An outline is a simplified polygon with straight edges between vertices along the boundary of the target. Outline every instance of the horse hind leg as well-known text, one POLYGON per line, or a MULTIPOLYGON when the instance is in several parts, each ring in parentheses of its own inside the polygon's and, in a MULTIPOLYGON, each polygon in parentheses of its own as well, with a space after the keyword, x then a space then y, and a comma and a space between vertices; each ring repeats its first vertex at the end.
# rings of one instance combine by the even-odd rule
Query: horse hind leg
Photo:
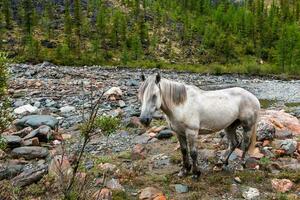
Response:
POLYGON ((240 125, 240 121, 239 120, 235 120, 231 125, 226 128, 225 129, 226 136, 228 140, 228 148, 223 156, 222 155, 221 161, 223 165, 228 165, 228 162, 229 158, 235 149, 239 146, 239 142, 237 138, 236 131, 237 127, 240 125))
POLYGON ((254 150, 256 141, 256 123, 251 123, 251 125, 248 123, 246 123, 242 125, 243 127, 243 139, 241 145, 241 150, 243 151, 242 158, 244 160, 246 154, 249 150, 250 155, 254 150))

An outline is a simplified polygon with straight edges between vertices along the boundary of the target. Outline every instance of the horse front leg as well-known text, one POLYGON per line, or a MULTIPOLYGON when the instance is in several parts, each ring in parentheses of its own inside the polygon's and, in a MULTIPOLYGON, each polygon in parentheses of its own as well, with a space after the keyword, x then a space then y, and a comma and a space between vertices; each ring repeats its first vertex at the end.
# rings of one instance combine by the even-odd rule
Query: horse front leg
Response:
POLYGON ((179 177, 183 177, 188 175, 188 174, 191 169, 191 167, 189 159, 188 152, 187 139, 185 134, 183 133, 177 133, 177 135, 180 145, 181 152, 182 154, 183 166, 179 173, 178 174, 179 177))
POLYGON ((186 133, 188 141, 190 153, 190 155, 192 159, 192 167, 193 179, 198 179, 198 178, 201 174, 201 172, 198 166, 198 160, 197 162, 198 155, 197 148, 195 144, 196 144, 197 137, 198 135, 198 131, 192 130, 187 130, 186 133))

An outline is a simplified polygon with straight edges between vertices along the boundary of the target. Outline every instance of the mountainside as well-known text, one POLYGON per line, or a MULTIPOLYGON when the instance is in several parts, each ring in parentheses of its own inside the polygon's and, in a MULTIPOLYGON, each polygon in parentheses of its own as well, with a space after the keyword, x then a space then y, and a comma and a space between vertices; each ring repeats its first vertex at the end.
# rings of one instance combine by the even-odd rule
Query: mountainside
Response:
POLYGON ((18 61, 39 62, 46 60, 59 64, 68 65, 97 65, 101 64, 141 66, 150 67, 174 67, 178 69, 190 69, 203 72, 278 73, 300 74, 300 32, 299 28, 300 10, 300 2, 295 0, 291 1, 269 1, 259 0, 243 1, 221 0, 159 0, 155 1, 149 0, 59 0, 51 1, 13 0, 15 1, 6 0, 2 1, 0 18, 1 24, 1 50, 7 52, 18 61))

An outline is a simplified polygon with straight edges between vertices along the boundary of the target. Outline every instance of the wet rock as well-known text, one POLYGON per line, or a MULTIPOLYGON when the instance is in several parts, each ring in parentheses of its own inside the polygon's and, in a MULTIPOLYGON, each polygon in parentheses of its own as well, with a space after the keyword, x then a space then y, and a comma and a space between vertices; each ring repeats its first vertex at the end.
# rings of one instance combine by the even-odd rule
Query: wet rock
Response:
POLYGON ((133 160, 145 159, 146 155, 146 150, 144 146, 140 144, 136 144, 133 148, 131 154, 132 161, 133 160))
POLYGON ((11 152, 13 157, 18 157, 16 158, 22 157, 26 159, 44 158, 49 154, 48 150, 46 148, 42 147, 32 146, 33 147, 27 146, 29 147, 19 147, 12 150, 12 152, 11 152))
POLYGON ((112 178, 111 180, 107 181, 106 186, 108 188, 114 190, 120 190, 125 191, 124 187, 120 184, 118 179, 116 179, 112 178))
POLYGON ((60 109, 61 114, 62 113, 66 113, 75 112, 76 110, 77 109, 73 106, 68 106, 70 105, 62 107, 60 109))
POLYGON ((288 179, 272 179, 271 181, 272 187, 276 192, 280 192, 284 193, 290 191, 293 186, 293 182, 288 179))
POLYGON ((286 154, 290 154, 290 155, 294 153, 296 151, 297 147, 297 142, 295 140, 289 139, 285 139, 287 140, 283 140, 280 144, 280 149, 283 149, 284 150, 286 154))
POLYGON ((23 187, 31 184, 34 183, 38 182, 43 176, 47 174, 47 166, 41 166, 36 169, 28 169, 24 171, 20 174, 12 179, 12 184, 15 186, 19 187, 23 187))
POLYGON ((112 192, 107 188, 102 188, 102 189, 95 192, 93 196, 92 200, 112 200, 112 192))
POLYGON ((186 193, 190 190, 188 190, 188 186, 180 184, 175 184, 175 189, 177 193, 186 193))
POLYGON ((50 127, 46 125, 43 125, 38 128, 34 130, 30 133, 24 137, 24 140, 26 140, 30 139, 34 137, 38 137, 39 139, 39 141, 46 142, 51 138, 52 134, 52 132, 51 127, 50 127))
POLYGON ((17 132, 12 133, 12 135, 14 135, 18 136, 22 138, 30 133, 33 129, 31 127, 27 127, 17 132))
POLYGON ((260 193, 258 189, 250 187, 247 188, 243 190, 245 191, 242 192, 242 196, 247 200, 254 200, 259 199, 260 193))
POLYGON ((156 136, 157 139, 166 139, 171 138, 174 134, 172 130, 168 129, 164 130, 161 130, 156 136))
POLYGON ((66 156, 58 155, 57 155, 52 158, 52 159, 49 166, 48 171, 49 174, 54 176, 57 178, 62 178, 62 176, 64 180, 68 180, 72 176, 73 172, 71 165, 67 157, 66 156))
POLYGON ((152 200, 157 199, 162 200, 166 199, 166 198, 162 192, 158 189, 153 187, 147 187, 143 189, 142 189, 139 196, 139 200, 152 200))
POLYGON ((10 179, 16 176, 22 172, 24 166, 19 164, 0 164, 0 180, 6 179, 10 179))
POLYGON ((7 144, 9 148, 13 148, 21 146, 22 139, 18 136, 10 135, 6 135, 8 136, 3 136, 4 140, 5 138, 6 144, 7 144))
POLYGON ((22 128, 29 127, 27 126, 34 128, 34 129, 38 128, 42 125, 46 125, 54 129, 58 127, 58 121, 55 117, 48 115, 28 115, 30 116, 26 116, 19 120, 15 121, 15 126, 20 129, 22 128))
POLYGON ((29 114, 36 113, 38 109, 38 108, 35 107, 30 105, 31 104, 26 104, 28 105, 24 105, 15 109, 14 108, 14 113, 16 114, 23 115, 21 114, 31 113, 29 114))
POLYGON ((274 138, 275 134, 275 127, 270 123, 266 120, 263 120, 259 121, 259 122, 257 126, 257 140, 259 141, 268 140, 272 140, 274 138))

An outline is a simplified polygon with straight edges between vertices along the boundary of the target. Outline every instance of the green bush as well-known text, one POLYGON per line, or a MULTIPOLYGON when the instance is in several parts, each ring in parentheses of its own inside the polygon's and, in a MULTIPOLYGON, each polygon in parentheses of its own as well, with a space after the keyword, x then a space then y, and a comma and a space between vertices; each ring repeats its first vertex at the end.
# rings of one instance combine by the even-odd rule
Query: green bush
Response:
POLYGON ((109 135, 115 132, 116 130, 120 125, 120 119, 114 117, 108 116, 103 115, 103 116, 97 118, 95 122, 96 127, 100 128, 103 134, 108 135, 109 135))

